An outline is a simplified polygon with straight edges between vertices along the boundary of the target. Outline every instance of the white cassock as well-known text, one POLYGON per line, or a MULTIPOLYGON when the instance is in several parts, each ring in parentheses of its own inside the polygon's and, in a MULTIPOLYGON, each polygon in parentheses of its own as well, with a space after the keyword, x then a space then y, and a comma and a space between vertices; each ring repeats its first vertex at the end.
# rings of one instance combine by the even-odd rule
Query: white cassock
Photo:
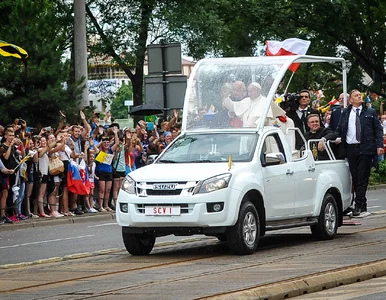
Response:
MULTIPOLYGON (((243 123, 243 127, 256 127, 261 116, 266 102, 266 97, 260 96, 255 99, 245 98, 239 102, 233 102, 233 110, 236 115, 242 119, 243 123)), ((266 118, 270 119, 274 119, 271 107, 266 118)))

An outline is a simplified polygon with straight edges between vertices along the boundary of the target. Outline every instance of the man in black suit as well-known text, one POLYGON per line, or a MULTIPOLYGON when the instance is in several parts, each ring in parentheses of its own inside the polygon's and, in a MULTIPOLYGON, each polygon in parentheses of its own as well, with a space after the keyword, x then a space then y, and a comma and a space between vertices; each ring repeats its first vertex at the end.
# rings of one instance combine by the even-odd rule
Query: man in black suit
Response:
MULTIPOLYGON (((339 107, 334 107, 331 113, 330 123, 329 127, 333 130, 335 131, 339 123, 340 118, 342 113, 344 109, 344 93, 341 93, 338 100, 339 100, 339 107)), ((347 94, 347 100, 349 98, 347 94)))
MULTIPOLYGON (((320 111, 316 110, 309 107, 310 101, 310 92, 307 90, 301 90, 295 104, 292 109, 287 112, 287 117, 292 119, 296 128, 299 128, 303 135, 310 130, 310 129, 307 123, 307 116, 311 114, 315 114, 319 115, 320 119, 320 123, 322 123, 320 111)), ((300 135, 296 131, 295 149, 300 150, 304 143, 300 135)))
POLYGON ((310 131, 306 132, 304 136, 307 141, 311 139, 322 139, 318 142, 311 142, 310 149, 312 152, 315 160, 329 160, 329 157, 325 148, 325 144, 327 140, 335 140, 337 137, 336 133, 328 127, 321 127, 320 123, 320 119, 319 115, 315 114, 310 114, 307 118, 307 123, 310 131))
POLYGON ((374 109, 365 105, 363 101, 361 93, 357 90, 352 90, 349 96, 350 104, 343 112, 338 126, 336 130, 337 135, 341 138, 342 143, 345 145, 349 167, 352 178, 353 186, 355 197, 355 207, 353 212, 353 216, 365 216, 369 214, 367 211, 367 201, 366 194, 371 168, 373 163, 373 159, 375 155, 381 156, 384 152, 383 145, 383 130, 379 121, 377 113, 374 109))

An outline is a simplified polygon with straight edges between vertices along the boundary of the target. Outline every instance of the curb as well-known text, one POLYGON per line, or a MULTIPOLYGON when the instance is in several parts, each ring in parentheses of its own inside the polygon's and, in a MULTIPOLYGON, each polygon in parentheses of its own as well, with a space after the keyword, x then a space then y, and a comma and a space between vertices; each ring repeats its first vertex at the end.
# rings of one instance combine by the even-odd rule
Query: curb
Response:
POLYGON ((368 186, 368 190, 381 190, 386 189, 386 184, 378 184, 380 185, 368 186))
POLYGON ((98 213, 93 215, 87 214, 89 215, 83 215, 70 217, 50 218, 28 219, 24 221, 19 221, 18 223, 8 224, 4 224, 0 225, 0 232, 5 231, 22 229, 31 228, 42 227, 54 225, 58 225, 78 223, 82 223, 94 221, 102 221, 115 220, 115 213, 101 212, 103 213, 98 213))
POLYGON ((236 292, 213 296, 205 297, 199 299, 224 300, 249 300, 253 299, 276 300, 286 299, 320 291, 340 286, 363 281, 374 278, 381 277, 386 275, 386 259, 374 262, 370 262, 358 265, 332 270, 320 273, 312 274, 279 282, 266 284, 262 286, 236 292))

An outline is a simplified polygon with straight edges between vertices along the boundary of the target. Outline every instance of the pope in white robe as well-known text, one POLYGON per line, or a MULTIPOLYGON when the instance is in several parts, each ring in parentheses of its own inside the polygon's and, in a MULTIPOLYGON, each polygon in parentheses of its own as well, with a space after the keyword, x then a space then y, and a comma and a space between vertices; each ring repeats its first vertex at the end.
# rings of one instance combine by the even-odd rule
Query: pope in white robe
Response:
MULTIPOLYGON (((266 98, 261 95, 261 85, 253 81, 248 87, 248 96, 250 97, 245 98, 238 102, 234 102, 228 97, 224 99, 223 104, 226 109, 231 112, 234 112, 236 116, 242 119, 243 123, 243 127, 256 127, 261 116, 266 102, 266 98)), ((275 118, 273 114, 272 109, 270 108, 266 119, 273 119, 275 118)))

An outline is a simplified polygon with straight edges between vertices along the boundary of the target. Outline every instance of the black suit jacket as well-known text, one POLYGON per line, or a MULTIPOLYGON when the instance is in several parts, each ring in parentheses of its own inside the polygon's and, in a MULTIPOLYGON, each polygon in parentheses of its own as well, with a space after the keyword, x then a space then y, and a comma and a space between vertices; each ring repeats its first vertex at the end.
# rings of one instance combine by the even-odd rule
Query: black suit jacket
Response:
MULTIPOLYGON (((311 139, 320 139, 323 137, 327 140, 335 140, 337 137, 336 133, 330 128, 320 127, 318 131, 314 132, 309 131, 304 134, 306 141, 310 140, 311 139)), ((310 149, 313 153, 315 160, 327 160, 330 158, 329 157, 326 150, 321 151, 317 150, 317 146, 318 142, 311 142, 311 149, 310 149)))
MULTIPOLYGON (((307 124, 307 120, 305 120, 303 124, 302 120, 299 117, 297 113, 297 109, 295 110, 290 110, 286 115, 293 120, 294 124, 295 127, 300 129, 303 135, 310 130, 307 124)), ((296 150, 300 150, 304 143, 303 140, 297 131, 295 137, 296 138, 295 145, 296 150)), ((306 117, 311 114, 315 114, 319 115, 320 123, 322 127, 322 123, 323 124, 320 112, 317 110, 307 107, 306 117)))
POLYGON ((331 114, 330 123, 329 127, 333 130, 335 131, 338 126, 342 112, 342 110, 339 106, 338 108, 334 109, 331 114))
MULTIPOLYGON (((362 154, 369 155, 375 155, 377 152, 377 148, 383 148, 383 129, 378 118, 376 111, 372 108, 370 108, 363 104, 361 113, 359 117, 361 126, 361 133, 360 150, 362 154)), ((346 144, 346 140, 350 113, 352 109, 352 105, 349 105, 343 112, 338 126, 336 130, 338 137, 341 137, 343 143, 346 144)))

